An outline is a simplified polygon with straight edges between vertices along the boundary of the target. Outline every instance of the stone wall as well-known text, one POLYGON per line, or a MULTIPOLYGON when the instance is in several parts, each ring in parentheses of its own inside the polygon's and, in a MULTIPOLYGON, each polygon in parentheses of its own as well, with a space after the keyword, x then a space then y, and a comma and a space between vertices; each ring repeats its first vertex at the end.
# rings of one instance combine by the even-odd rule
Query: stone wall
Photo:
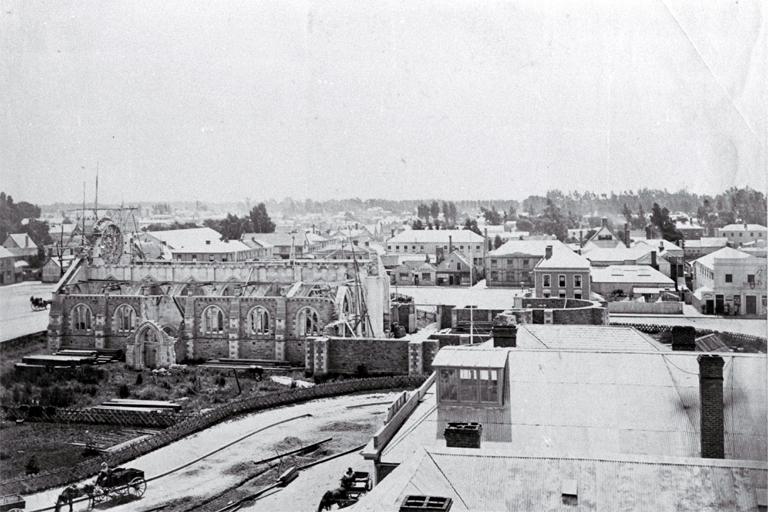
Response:
POLYGON ((651 303, 632 301, 620 301, 618 302, 608 302, 608 308, 609 312, 614 313, 643 314, 683 314, 683 302, 670 301, 660 302, 651 302, 651 303))
POLYGON ((409 370, 408 359, 408 340, 389 338, 382 339, 366 338, 346 338, 327 337, 314 340, 314 373, 319 376, 324 372, 318 363, 324 358, 327 373, 356 374, 360 365, 364 365, 367 374, 407 374, 409 370))

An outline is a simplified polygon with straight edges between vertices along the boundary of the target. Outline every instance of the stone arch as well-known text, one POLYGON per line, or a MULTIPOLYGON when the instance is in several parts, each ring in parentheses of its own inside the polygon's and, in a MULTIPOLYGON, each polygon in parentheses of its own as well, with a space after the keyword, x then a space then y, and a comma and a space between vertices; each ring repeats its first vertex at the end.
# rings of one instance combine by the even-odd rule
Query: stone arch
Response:
POLYGON ((132 332, 135 330, 138 320, 138 313, 132 305, 125 303, 118 306, 113 313, 112 318, 112 332, 116 334, 124 334, 132 332))
POLYGON ((175 283, 171 288, 169 295, 174 296, 183 296, 194 295, 194 289, 197 284, 197 282, 193 276, 188 276, 183 282, 179 283, 175 283))
POLYGON ((92 332, 94 319, 92 310, 86 303, 78 303, 70 309, 70 323, 72 331, 81 333, 84 332, 92 332))
POLYGON ((305 306, 298 311, 295 318, 295 334, 297 338, 304 338, 310 336, 320 335, 321 331, 319 314, 316 309, 310 306, 305 306))
POLYGON ((126 345, 126 364, 135 369, 168 367, 176 362, 176 344, 177 338, 170 335, 154 321, 146 321, 137 328, 131 343, 126 345))
POLYGON ((240 286, 242 283, 240 280, 233 276, 231 277, 224 283, 215 288, 213 295, 218 296, 237 296, 240 286))
POLYGON ((248 336, 258 336, 269 335, 272 331, 272 321, 270 313, 264 306, 256 305, 249 310, 246 319, 246 327, 245 331, 248 336))
POLYGON ((216 335, 222 335, 227 333, 227 323, 228 317, 220 306, 214 304, 208 306, 201 312, 200 323, 201 334, 216 335))

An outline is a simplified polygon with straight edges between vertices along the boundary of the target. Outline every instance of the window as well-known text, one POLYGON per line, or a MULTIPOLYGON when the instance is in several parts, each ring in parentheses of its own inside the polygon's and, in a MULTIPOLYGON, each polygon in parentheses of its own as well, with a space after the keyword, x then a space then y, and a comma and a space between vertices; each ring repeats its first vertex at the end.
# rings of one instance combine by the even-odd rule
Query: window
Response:
POLYGON ((461 244, 460 249, 463 250, 464 248, 463 244, 462 246, 461 244))
POLYGON ((754 284, 755 282, 755 275, 753 274, 749 274, 747 277, 747 282, 750 284, 754 284))
POLYGON ((414 246, 413 244, 412 249, 415 253, 416 248, 415 244, 414 246))
POLYGON ((478 245, 476 245, 475 249, 478 250, 480 250, 480 246, 478 245))
POLYGON ((498 279, 498 273, 495 271, 491 271, 491 280, 493 281, 497 281, 498 279))
POLYGON ((725 282, 727 283, 731 283, 733 282, 733 278, 732 274, 725 274, 725 282))
POLYGON ((130 305, 124 304, 116 308, 113 318, 113 331, 117 333, 128 333, 133 332, 135 320, 135 310, 130 305))
POLYGON ((401 280, 407 280, 409 279, 409 275, 410 274, 401 272, 400 274, 399 272, 399 276, 401 280))
POLYGON ((478 370, 470 369, 459 369, 459 400, 463 402, 478 402, 478 396, 477 375, 478 370))
POLYGON ((558 295, 560 299, 561 298, 566 298, 566 292, 564 290, 560 290, 558 295))
POLYGON ((269 334, 270 332, 269 314, 267 310, 260 306, 258 306, 250 310, 247 320, 247 325, 248 333, 252 335, 262 335, 269 334))
POLYGON ((424 247, 422 244, 420 247, 421 252, 422 251, 424 251, 424 247))
POLYGON ((543 277, 543 286, 546 287, 550 287, 551 285, 551 277, 549 274, 545 274, 541 277, 543 277))
POLYGON ((422 280, 425 281, 431 281, 431 277, 430 273, 422 273, 422 280))
POLYGON ((400 247, 398 244, 396 247, 396 250, 399 250, 400 248, 400 247))
POLYGON ((317 312, 313 308, 307 307, 299 311, 296 318, 296 335, 299 337, 318 335, 320 333, 319 326, 319 317, 317 312))
POLYGON ((549 290, 544 290, 543 293, 544 298, 550 298, 551 294, 551 291, 549 290))
POLYGON ((452 401, 476 403, 500 404, 499 369, 441 368, 438 374, 438 393, 439 401, 452 401))
POLYGON ((491 259, 491 268, 497 268, 497 260, 495 259, 491 259))
POLYGON ((558 285, 560 288, 564 288, 566 285, 566 276, 561 274, 561 275, 558 276, 558 285))
POLYGON ((72 318, 72 328, 74 331, 89 332, 91 331, 91 316, 92 316, 90 308, 84 304, 78 304, 73 308, 71 316, 72 318))
POLYGON ((581 290, 575 290, 574 293, 574 298, 576 299, 580 299, 582 298, 582 294, 581 290))
POLYGON ((392 246, 390 245, 388 245, 387 248, 388 250, 392 250, 392 246))
POLYGON ((743 233, 739 233, 739 237, 742 237, 743 235, 743 233))
POLYGON ((582 286, 582 275, 580 274, 575 274, 574 277, 574 288, 581 288, 582 286))
POLYGON ((458 400, 458 371, 455 369, 441 369, 439 375, 439 397, 441 401, 454 401, 458 400))
POLYGON ((529 259, 524 259, 522 260, 523 266, 523 268, 528 268, 529 266, 529 259))
POLYGON ((224 316, 222 310, 216 306, 210 306, 204 310, 202 317, 202 329, 205 334, 224 334, 224 316))

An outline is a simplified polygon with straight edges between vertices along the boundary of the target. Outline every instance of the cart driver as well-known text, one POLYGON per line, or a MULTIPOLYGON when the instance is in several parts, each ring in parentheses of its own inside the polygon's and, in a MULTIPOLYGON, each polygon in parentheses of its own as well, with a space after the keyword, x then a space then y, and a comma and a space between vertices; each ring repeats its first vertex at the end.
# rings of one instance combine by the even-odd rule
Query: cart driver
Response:
POLYGON ((354 482, 354 471, 350 466, 347 470, 341 479, 341 486, 346 489, 351 488, 354 482))
POLYGON ((101 469, 98 474, 95 484, 96 486, 103 487, 112 472, 108 466, 107 462, 102 462, 101 469))

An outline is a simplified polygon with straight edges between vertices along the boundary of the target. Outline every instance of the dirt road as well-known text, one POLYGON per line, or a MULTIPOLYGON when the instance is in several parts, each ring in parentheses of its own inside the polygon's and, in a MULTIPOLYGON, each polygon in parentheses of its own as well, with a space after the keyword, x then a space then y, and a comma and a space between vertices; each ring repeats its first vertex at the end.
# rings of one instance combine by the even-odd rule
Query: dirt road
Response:
MULTIPOLYGON (((254 468, 253 461, 271 457, 300 445, 307 445, 330 437, 334 440, 323 447, 331 453, 339 453, 368 441, 382 423, 388 405, 397 396, 397 392, 386 392, 324 399, 249 415, 220 424, 125 464, 125 466, 143 470, 148 479, 189 462, 252 432, 277 422, 308 414, 313 416, 295 419, 274 427, 269 428, 184 469, 148 483, 146 493, 140 500, 108 507, 111 512, 145 511, 166 505, 168 510, 188 510, 197 503, 236 485, 254 468)), ((315 510, 324 490, 338 487, 338 481, 345 468, 351 466, 358 470, 371 471, 370 466, 357 452, 303 472, 289 487, 266 499, 249 505, 243 510, 279 510, 292 511, 315 510)), ((62 488, 58 488, 28 496, 26 510, 33 511, 52 506, 62 488)), ((76 510, 86 510, 86 503, 79 503, 76 510)), ((198 510, 215 510, 214 506, 198 510)), ((96 509, 104 509, 105 503, 96 509)))

